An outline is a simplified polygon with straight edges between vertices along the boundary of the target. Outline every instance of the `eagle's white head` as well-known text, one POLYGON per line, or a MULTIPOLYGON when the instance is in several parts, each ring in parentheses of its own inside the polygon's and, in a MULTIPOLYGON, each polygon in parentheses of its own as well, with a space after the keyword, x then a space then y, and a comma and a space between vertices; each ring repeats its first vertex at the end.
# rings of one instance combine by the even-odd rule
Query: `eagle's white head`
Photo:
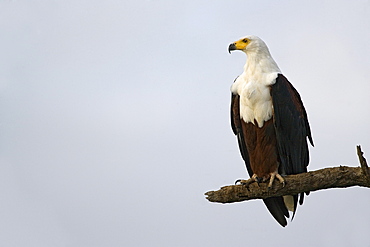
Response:
POLYGON ((245 52, 248 58, 246 64, 243 68, 248 76, 260 76, 264 73, 273 73, 280 72, 280 70, 276 63, 272 57, 267 46, 263 40, 258 37, 253 35, 249 35, 234 42, 230 44, 228 49, 230 53, 235 50, 239 50, 245 52))

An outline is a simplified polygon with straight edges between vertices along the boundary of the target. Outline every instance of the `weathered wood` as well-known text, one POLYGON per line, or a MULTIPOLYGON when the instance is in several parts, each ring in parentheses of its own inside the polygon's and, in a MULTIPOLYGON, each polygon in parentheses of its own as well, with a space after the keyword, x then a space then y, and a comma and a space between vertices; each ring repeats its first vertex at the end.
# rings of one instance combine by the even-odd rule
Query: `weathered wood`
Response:
POLYGON ((266 183, 254 183, 250 184, 248 188, 243 185, 232 185, 223 187, 217 191, 210 191, 205 193, 207 199, 212 202, 227 203, 239 202, 247 200, 259 199, 263 199, 274 196, 293 195, 303 192, 307 192, 333 188, 344 188, 354 186, 358 186, 370 188, 370 182, 369 169, 360 147, 358 145, 357 151, 360 161, 362 167, 351 167, 343 166, 323 169, 295 175, 291 175, 284 177, 286 182, 285 188, 277 181, 274 182, 272 189, 268 190, 266 183))
POLYGON ((357 154, 359 159, 360 165, 364 174, 366 175, 369 180, 370 178, 370 174, 369 167, 368 167, 366 159, 363 156, 363 152, 361 151, 361 147, 359 144, 357 147, 357 154))

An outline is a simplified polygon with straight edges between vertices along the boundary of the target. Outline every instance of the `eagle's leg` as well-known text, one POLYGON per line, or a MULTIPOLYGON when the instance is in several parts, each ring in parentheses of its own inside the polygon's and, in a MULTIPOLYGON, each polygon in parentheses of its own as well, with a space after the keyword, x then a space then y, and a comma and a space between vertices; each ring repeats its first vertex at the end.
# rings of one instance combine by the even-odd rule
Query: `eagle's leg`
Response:
POLYGON ((244 180, 240 179, 235 182, 235 184, 240 183, 240 184, 245 186, 247 187, 252 183, 256 182, 259 183, 259 182, 258 178, 256 174, 253 174, 251 178, 246 180, 244 180))
POLYGON ((278 179, 281 184, 282 182, 283 187, 285 187, 285 181, 283 177, 277 172, 272 172, 274 173, 270 173, 270 178, 268 186, 268 189, 271 189, 272 187, 273 182, 276 177, 278 179))

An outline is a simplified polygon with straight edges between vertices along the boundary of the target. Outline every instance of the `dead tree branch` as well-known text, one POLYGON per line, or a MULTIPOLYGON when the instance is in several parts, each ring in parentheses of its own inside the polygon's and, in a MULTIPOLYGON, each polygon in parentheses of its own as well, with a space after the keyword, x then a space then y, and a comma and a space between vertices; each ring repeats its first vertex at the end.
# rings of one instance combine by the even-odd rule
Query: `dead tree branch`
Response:
POLYGON ((370 188, 370 171, 360 146, 357 146, 357 153, 361 167, 352 167, 342 166, 322 169, 305 173, 294 175, 290 175, 285 177, 286 184, 283 188, 281 183, 274 182, 272 189, 268 190, 266 183, 259 183, 261 184, 253 183, 247 188, 243 185, 232 185, 223 187, 217 191, 210 191, 205 193, 207 199, 212 202, 225 203, 241 202, 241 201, 257 199, 263 199, 274 196, 293 195, 303 192, 307 192, 333 188, 344 188, 354 186, 358 186, 370 188))

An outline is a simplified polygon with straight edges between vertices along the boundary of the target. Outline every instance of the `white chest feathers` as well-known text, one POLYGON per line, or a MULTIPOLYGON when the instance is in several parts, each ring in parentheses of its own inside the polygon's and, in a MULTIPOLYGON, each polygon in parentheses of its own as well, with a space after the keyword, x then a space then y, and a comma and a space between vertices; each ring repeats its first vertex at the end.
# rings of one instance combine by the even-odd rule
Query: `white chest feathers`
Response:
POLYGON ((265 121, 270 120, 273 114, 272 98, 270 92, 270 86, 274 84, 276 80, 278 73, 272 73, 270 74, 266 74, 261 78, 249 78, 243 74, 239 76, 231 88, 232 93, 240 95, 240 115, 241 119, 247 123, 251 122, 251 123, 255 124, 255 120, 259 127, 263 127, 265 121))

